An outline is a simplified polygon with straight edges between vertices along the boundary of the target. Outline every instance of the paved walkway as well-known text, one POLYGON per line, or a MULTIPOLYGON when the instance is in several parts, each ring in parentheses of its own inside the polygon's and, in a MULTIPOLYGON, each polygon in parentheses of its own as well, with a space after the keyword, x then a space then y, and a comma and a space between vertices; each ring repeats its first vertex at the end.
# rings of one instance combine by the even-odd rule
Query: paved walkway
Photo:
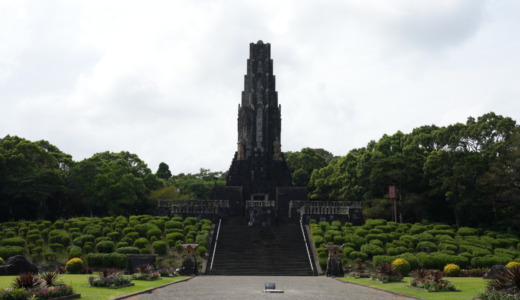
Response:
POLYGON ((171 285, 154 291, 150 294, 141 295, 131 298, 142 300, 171 299, 194 299, 217 300, 269 299, 328 300, 336 299, 347 300, 364 300, 417 299, 404 296, 400 296, 385 292, 352 284, 341 282, 335 279, 321 276, 317 277, 265 276, 200 276, 187 281, 171 285), (263 292, 265 282, 275 282, 277 290, 285 291, 279 294, 263 292))

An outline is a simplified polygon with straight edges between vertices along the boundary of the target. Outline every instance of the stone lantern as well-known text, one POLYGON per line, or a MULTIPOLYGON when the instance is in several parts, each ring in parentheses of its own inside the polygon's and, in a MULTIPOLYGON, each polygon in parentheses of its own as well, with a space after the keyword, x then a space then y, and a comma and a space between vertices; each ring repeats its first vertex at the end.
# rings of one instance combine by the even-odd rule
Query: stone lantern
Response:
POLYGON ((344 273, 341 260, 341 256, 343 245, 325 245, 325 246, 328 250, 329 257, 328 255, 326 274, 327 276, 338 277, 343 277, 344 273))
POLYGON ((200 245, 198 244, 182 244, 182 246, 185 252, 185 255, 184 260, 181 267, 179 271, 180 275, 186 276, 193 275, 198 275, 198 263, 196 259, 195 252, 196 248, 200 245))

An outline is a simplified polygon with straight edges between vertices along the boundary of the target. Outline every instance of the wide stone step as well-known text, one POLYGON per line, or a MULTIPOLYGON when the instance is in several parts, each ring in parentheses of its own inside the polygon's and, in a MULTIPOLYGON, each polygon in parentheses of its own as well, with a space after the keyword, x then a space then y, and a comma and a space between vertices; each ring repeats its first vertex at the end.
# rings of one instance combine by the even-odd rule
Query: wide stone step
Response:
POLYGON ((266 229, 249 227, 246 225, 241 225, 235 220, 232 225, 224 223, 221 228, 219 238, 212 269, 206 273, 216 275, 285 275, 308 276, 313 275, 310 265, 300 227, 292 224, 285 224, 274 228, 266 229))

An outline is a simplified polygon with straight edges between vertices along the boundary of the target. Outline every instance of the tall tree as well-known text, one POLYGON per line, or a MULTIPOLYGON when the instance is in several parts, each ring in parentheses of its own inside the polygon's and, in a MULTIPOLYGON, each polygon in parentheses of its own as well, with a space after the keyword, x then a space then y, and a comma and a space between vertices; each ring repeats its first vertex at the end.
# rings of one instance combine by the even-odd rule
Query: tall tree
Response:
POLYGON ((161 162, 155 175, 160 178, 163 179, 168 179, 172 177, 172 174, 167 164, 163 162, 161 162))

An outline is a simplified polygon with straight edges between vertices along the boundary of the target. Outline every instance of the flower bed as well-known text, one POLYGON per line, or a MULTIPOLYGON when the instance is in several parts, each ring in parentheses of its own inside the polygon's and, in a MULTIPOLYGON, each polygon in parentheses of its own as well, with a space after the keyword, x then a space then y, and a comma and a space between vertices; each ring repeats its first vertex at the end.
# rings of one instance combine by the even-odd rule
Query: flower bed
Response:
POLYGON ((34 298, 41 300, 56 299, 75 299, 81 296, 78 294, 74 294, 72 287, 63 283, 58 281, 58 275, 54 273, 49 273, 39 276, 29 273, 25 274, 21 274, 18 278, 15 279, 11 288, 3 289, 0 290, 0 299, 18 300, 22 300, 34 298))
POLYGON ((132 286, 131 279, 123 275, 120 271, 113 269, 107 269, 100 272, 98 276, 92 276, 87 279, 91 287, 115 288, 120 288, 130 286, 132 286))
POLYGON ((139 272, 132 275, 132 279, 137 280, 142 280, 151 281, 160 279, 161 276, 159 272, 154 272, 152 266, 148 264, 144 264, 137 267, 136 270, 139 272))
POLYGON ((410 287, 415 288, 422 289, 429 292, 441 292, 456 291, 455 286, 451 282, 447 280, 443 280, 443 273, 439 271, 429 271, 422 269, 414 271, 410 274, 414 277, 410 282, 410 287))

